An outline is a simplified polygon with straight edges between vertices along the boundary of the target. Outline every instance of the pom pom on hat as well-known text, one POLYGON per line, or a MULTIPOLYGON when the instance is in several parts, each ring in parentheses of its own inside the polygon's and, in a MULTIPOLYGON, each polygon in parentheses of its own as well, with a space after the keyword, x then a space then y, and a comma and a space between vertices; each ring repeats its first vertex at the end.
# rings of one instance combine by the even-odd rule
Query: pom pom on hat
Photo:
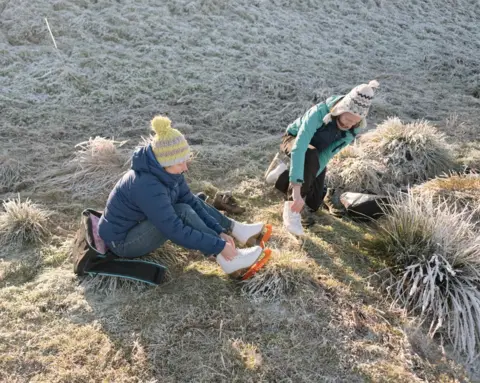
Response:
POLYGON ((373 89, 375 89, 379 87, 380 85, 377 80, 373 80, 368 83, 368 87, 369 87, 373 89))
POLYGON ((157 135, 161 136, 166 134, 171 127, 171 121, 168 117, 162 116, 157 116, 152 119, 151 124, 152 129, 157 135))
POLYGON ((162 167, 172 166, 189 160, 191 156, 191 150, 185 138, 181 132, 171 127, 171 120, 165 116, 157 116, 152 119, 151 124, 152 130, 156 133, 152 141, 151 146, 157 160, 162 167))

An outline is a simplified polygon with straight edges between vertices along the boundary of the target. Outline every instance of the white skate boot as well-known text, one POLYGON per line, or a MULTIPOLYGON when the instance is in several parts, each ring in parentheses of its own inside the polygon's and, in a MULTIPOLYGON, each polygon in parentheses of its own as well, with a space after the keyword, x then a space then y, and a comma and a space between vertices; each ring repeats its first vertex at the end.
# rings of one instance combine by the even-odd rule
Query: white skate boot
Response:
POLYGON ((216 258, 217 262, 221 267, 223 271, 227 274, 231 274, 242 269, 248 268, 254 264, 260 257, 262 253, 263 249, 259 246, 249 248, 241 249, 237 249, 237 253, 235 257, 230 261, 226 260, 222 255, 223 254, 218 254, 216 258))
POLYGON ((297 236, 303 236, 304 232, 303 227, 301 221, 301 213, 296 213, 291 210, 292 201, 288 201, 284 203, 283 218, 283 223, 285 228, 291 233, 297 236))

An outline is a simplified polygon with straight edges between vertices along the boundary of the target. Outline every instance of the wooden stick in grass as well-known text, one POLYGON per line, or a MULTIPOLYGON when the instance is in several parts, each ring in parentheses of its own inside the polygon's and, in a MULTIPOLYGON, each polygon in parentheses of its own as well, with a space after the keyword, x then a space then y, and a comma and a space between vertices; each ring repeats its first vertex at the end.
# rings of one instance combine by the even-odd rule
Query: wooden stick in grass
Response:
POLYGON ((47 18, 45 18, 45 21, 49 32, 52 40, 55 47, 55 49, 59 50, 58 49, 58 48, 54 37, 49 24, 47 18))

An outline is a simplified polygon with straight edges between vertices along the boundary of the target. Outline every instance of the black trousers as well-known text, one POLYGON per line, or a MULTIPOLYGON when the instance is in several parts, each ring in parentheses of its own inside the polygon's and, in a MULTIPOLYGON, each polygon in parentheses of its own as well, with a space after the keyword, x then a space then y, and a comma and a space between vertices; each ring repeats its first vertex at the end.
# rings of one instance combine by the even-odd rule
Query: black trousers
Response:
MULTIPOLYGON (((320 167, 318 159, 318 153, 317 149, 310 147, 307 151, 305 155, 304 181, 301 188, 301 194, 303 198, 305 198, 306 205, 313 211, 317 211, 321 206, 326 193, 325 182, 326 168, 316 177, 317 173, 320 167)), ((292 195, 292 189, 289 185, 289 171, 287 170, 280 175, 275 185, 277 189, 286 194, 287 200, 293 200, 292 195)), ((280 151, 289 157, 290 157, 291 153, 296 137, 286 134, 282 138, 282 142, 280 145, 280 151)))

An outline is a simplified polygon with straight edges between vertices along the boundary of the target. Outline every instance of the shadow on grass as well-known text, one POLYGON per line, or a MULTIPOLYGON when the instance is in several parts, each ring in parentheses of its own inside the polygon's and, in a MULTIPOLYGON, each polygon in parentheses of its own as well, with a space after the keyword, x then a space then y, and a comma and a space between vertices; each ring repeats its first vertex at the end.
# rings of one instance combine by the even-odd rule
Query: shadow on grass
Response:
POLYGON ((127 354, 143 353, 147 359, 150 377, 162 381, 207 381, 211 382, 236 381, 322 381, 326 379, 356 382, 364 381, 359 374, 352 372, 352 367, 344 356, 348 352, 343 341, 336 341, 338 334, 348 330, 328 325, 332 319, 328 298, 324 293, 284 302, 262 303, 249 301, 240 295, 238 283, 221 273, 220 269, 206 261, 192 262, 174 279, 165 285, 136 292, 119 290, 113 297, 86 289, 85 297, 92 310, 92 314, 115 344, 121 345, 127 354), (320 364, 321 368, 311 367, 320 364))
POLYGON ((378 299, 378 295, 372 290, 367 288, 367 279, 376 271, 382 268, 382 261, 370 255, 367 250, 369 228, 367 224, 354 222, 346 218, 341 219, 331 216, 324 212, 319 212, 316 217, 317 223, 307 231, 311 234, 305 238, 303 246, 305 250, 319 265, 336 279, 345 285, 352 287, 354 292, 360 294, 365 298, 378 299))

